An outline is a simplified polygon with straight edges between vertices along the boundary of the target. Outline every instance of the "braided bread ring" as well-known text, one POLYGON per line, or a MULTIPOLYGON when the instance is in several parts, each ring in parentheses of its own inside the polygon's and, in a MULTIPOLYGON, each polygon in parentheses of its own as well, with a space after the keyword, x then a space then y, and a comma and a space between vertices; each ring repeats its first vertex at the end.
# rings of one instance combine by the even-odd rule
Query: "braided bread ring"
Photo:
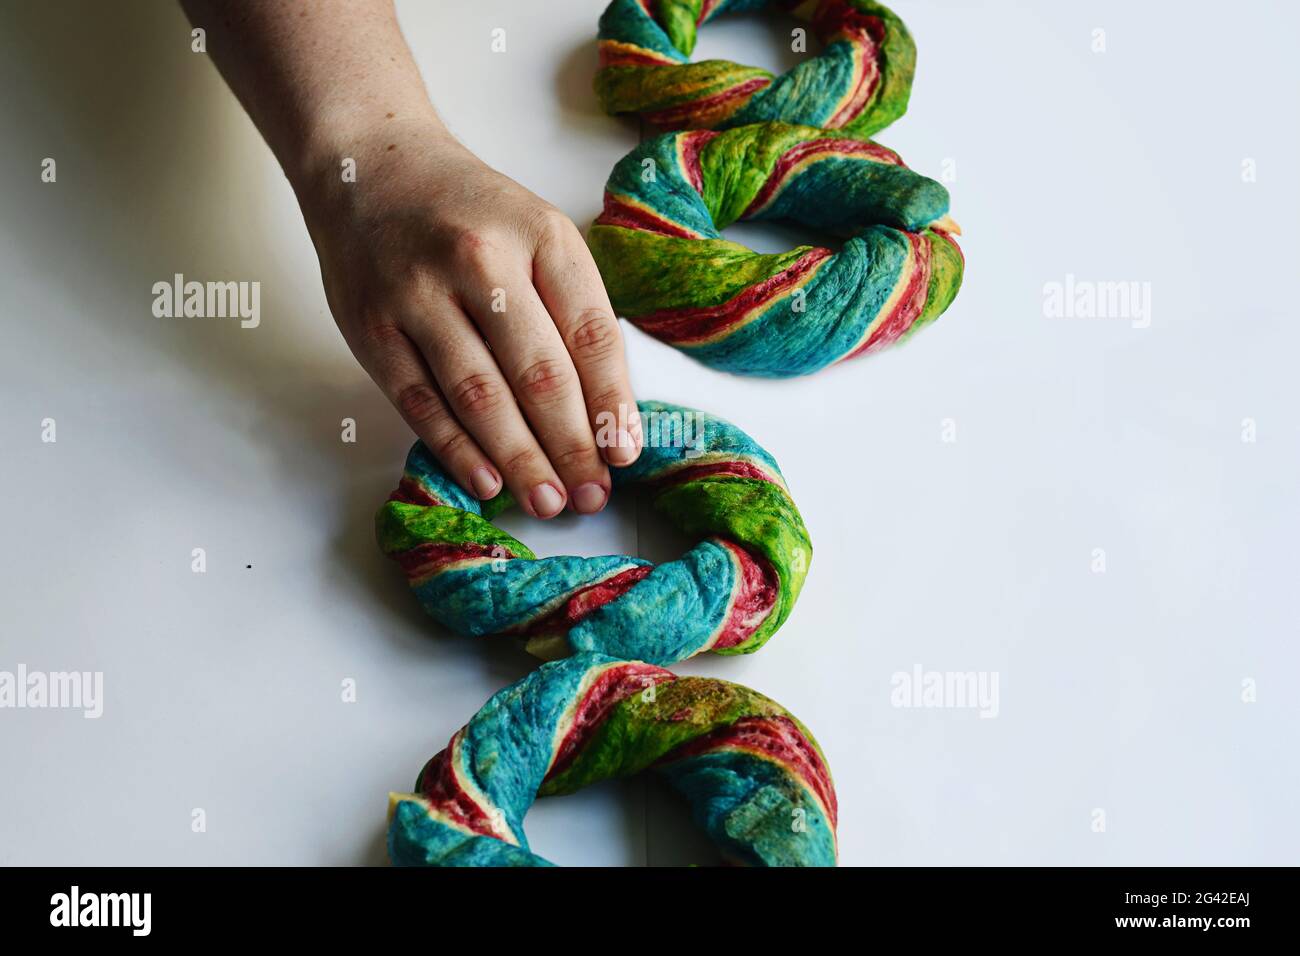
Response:
POLYGON ((634 113, 662 129, 721 129, 772 120, 843 130, 865 138, 889 125, 906 112, 915 66, 916 46, 899 17, 872 0, 705 0, 613 0, 599 21, 600 66, 594 86, 603 108, 611 114, 634 113), (689 64, 698 26, 720 13, 756 11, 774 4, 810 22, 825 49, 780 77, 760 69, 717 59, 689 64))
POLYGON ((807 531, 774 459, 736 426, 700 412, 652 401, 639 404, 646 437, 644 450, 634 465, 612 470, 615 487, 642 484, 652 487, 654 507, 682 532, 704 539, 682 558, 658 566, 629 556, 538 558, 523 544, 489 522, 512 503, 507 494, 482 504, 453 483, 421 442, 412 447, 400 485, 376 516, 377 536, 382 550, 399 561, 424 608, 449 630, 468 635, 511 634, 524 638, 529 652, 548 659, 588 650, 665 665, 708 650, 723 654, 749 653, 761 647, 787 618, 802 587, 812 553, 807 531))
POLYGON ((411 794, 390 794, 388 849, 393 864, 449 866, 551 866, 529 850, 521 822, 536 796, 570 793, 595 782, 654 769, 691 803, 694 818, 731 863, 766 866, 835 866, 837 798, 824 756, 810 732, 781 706, 750 689, 721 680, 677 676, 658 667, 589 653, 547 664, 495 695, 422 770, 411 794))
POLYGON ((589 231, 588 242, 615 309, 645 331, 717 368, 767 377, 797 375, 898 342, 938 317, 957 295, 963 271, 962 254, 949 233, 957 228, 947 216, 949 201, 945 186, 908 169, 897 154, 875 143, 804 126, 764 123, 721 132, 695 131, 665 134, 639 145, 616 165, 607 183, 603 212, 589 231), (736 220, 789 220, 848 237, 839 252, 804 245, 780 255, 762 255, 720 237, 720 230, 736 220))

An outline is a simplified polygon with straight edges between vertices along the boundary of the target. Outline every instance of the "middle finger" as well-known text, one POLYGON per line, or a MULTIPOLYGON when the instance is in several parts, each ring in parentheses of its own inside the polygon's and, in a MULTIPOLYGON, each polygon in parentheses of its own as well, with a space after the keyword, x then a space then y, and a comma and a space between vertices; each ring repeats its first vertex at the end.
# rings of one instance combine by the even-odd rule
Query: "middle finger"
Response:
POLYGON ((576 369, 557 328, 530 281, 521 277, 516 281, 493 289, 486 302, 467 297, 465 304, 491 346, 494 355, 534 433, 566 487, 574 509, 585 514, 601 510, 607 501, 610 487, 610 474, 597 449, 576 369))

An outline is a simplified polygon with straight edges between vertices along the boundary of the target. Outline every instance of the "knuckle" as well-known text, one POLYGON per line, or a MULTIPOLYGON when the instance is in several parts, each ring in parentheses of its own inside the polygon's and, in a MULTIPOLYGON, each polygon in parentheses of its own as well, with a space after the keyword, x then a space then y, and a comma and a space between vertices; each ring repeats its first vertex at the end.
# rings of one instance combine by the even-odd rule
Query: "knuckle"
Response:
POLYGON ((462 268, 478 269, 482 267, 492 256, 493 242, 490 236, 481 229, 464 229, 456 232, 447 239, 453 261, 462 268))
POLYGON ((577 357, 589 360, 598 360, 607 358, 616 353, 621 344, 621 335, 616 320, 605 311, 598 309, 589 309, 583 311, 577 318, 569 338, 569 346, 571 353, 577 357))
POLYGON ((380 355, 385 355, 392 352, 401 342, 405 337, 405 333, 396 325, 390 322, 369 318, 364 318, 357 336, 361 347, 367 351, 380 355))
POLYGON ((557 358, 544 358, 529 364, 517 377, 517 391, 523 396, 534 401, 544 401, 567 390, 573 384, 573 372, 568 363, 557 358))
POLYGON ((462 379, 449 391, 449 398, 457 414, 468 416, 484 416, 492 413, 500 406, 504 390, 497 377, 489 373, 475 373, 462 379))
POLYGON ((636 408, 635 403, 628 401, 624 392, 616 385, 598 394, 587 404, 594 414, 601 411, 607 411, 616 415, 621 415, 630 419, 636 408))
POLYGON ((449 462, 457 458, 467 449, 469 442, 469 437, 464 431, 458 428, 454 428, 436 442, 436 446, 432 450, 438 459, 445 462, 449 462))
POLYGON ((438 299, 444 284, 439 270, 435 263, 421 259, 417 259, 398 266, 391 280, 392 295, 404 315, 418 314, 427 311, 430 303, 438 299))
POLYGON ((549 455, 551 463, 558 469, 562 471, 569 471, 587 468, 597 465, 599 461, 591 444, 582 444, 580 445, 572 445, 549 455))
POLYGON ((437 423, 442 417, 442 404, 437 394, 429 385, 422 383, 415 383, 402 388, 397 395, 397 407, 408 422, 415 426, 427 426, 437 423))
POLYGON ((577 230, 570 218, 553 206, 545 205, 534 212, 531 218, 531 223, 536 234, 541 240, 555 241, 568 238, 577 230))
POLYGON ((529 448, 525 448, 512 454, 508 454, 504 463, 503 470, 507 474, 516 476, 520 475, 536 477, 543 471, 541 467, 541 458, 538 452, 529 448))
POLYGON ((440 282, 430 279, 423 284, 412 277, 394 297, 402 318, 400 322, 403 331, 415 346, 427 354, 440 355, 447 349, 446 330, 449 324, 449 319, 459 307, 455 296, 440 282))

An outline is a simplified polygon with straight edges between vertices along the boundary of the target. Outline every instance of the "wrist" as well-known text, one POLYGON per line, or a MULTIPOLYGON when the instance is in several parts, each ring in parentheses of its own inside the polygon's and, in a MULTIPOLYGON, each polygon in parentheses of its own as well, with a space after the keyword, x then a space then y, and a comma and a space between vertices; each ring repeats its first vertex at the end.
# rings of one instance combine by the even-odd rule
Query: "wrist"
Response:
POLYGON ((384 195, 373 187, 377 184, 397 190, 408 175, 413 155, 423 160, 419 166, 440 165, 439 154, 449 159, 472 156, 449 132, 427 100, 424 107, 370 111, 363 116, 354 110, 323 119, 282 164, 302 208, 309 229, 314 233, 317 225, 336 222, 364 201, 371 206, 375 197, 384 195))
POLYGON ((295 191, 312 190, 323 180, 341 180, 347 160, 359 163, 363 160, 372 161, 377 151, 384 149, 385 145, 376 146, 385 136, 407 138, 414 133, 435 140, 452 139, 431 104, 426 99, 423 103, 370 106, 350 105, 315 112, 292 142, 275 151, 285 173, 295 191))

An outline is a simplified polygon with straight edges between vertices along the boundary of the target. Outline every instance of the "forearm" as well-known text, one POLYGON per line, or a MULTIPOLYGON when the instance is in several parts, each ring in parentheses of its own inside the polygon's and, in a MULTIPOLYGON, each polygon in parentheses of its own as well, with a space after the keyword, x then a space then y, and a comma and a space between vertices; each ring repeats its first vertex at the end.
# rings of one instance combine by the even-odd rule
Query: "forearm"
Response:
POLYGON ((180 0, 192 24, 207 32, 207 51, 262 134, 297 190, 328 168, 335 169, 350 146, 386 123, 398 130, 415 123, 426 136, 431 129, 446 135, 430 102, 416 66, 398 25, 391 0, 180 0))

